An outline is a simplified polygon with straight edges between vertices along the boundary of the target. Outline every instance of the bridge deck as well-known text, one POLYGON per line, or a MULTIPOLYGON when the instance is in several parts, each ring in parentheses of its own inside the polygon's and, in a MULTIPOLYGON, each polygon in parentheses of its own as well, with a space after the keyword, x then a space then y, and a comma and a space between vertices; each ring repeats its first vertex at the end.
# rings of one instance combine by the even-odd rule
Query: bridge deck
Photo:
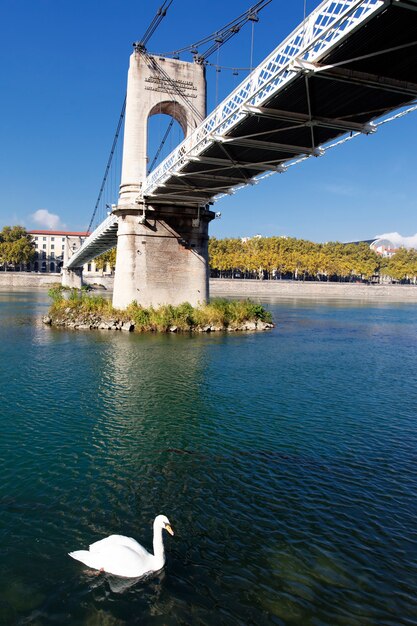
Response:
POLYGON ((82 266, 101 254, 117 246, 117 232, 118 228, 117 217, 111 213, 84 242, 82 246, 74 253, 64 267, 69 269, 82 266))
MULTIPOLYGON (((351 9, 342 20, 335 20, 336 26, 321 35, 322 41, 299 47, 299 54, 286 54, 286 59, 262 87, 262 91, 241 99, 240 108, 227 118, 228 100, 218 107, 220 114, 215 112, 148 177, 144 191, 149 203, 191 204, 208 202, 242 184, 249 184, 259 175, 269 170, 285 171, 285 165, 302 155, 318 156, 323 145, 351 131, 372 132, 370 122, 414 100, 417 96, 417 37, 417 0, 398 2, 374 2, 349 2, 364 12, 355 20, 355 12, 351 9), (337 26, 339 37, 334 35, 337 26)), ((316 25, 320 8, 308 19, 316 25)), ((300 35, 298 30, 288 39, 294 43, 300 35)), ((321 12, 330 4, 326 2, 321 5, 321 12)), ((246 88, 242 82, 241 93, 246 88)))

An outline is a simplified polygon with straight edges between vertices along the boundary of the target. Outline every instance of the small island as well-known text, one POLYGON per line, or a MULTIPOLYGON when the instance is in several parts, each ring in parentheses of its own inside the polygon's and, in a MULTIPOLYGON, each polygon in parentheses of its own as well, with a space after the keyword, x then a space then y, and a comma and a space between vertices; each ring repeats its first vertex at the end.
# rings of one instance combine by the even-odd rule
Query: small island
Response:
POLYGON ((274 327, 271 314, 263 306, 248 299, 236 301, 218 298, 195 307, 187 302, 177 305, 163 305, 158 308, 151 307, 145 308, 134 302, 124 311, 113 308, 111 301, 101 295, 91 294, 83 289, 66 289, 59 286, 50 289, 48 293, 53 301, 47 316, 43 316, 43 323, 53 326, 84 330, 98 329, 103 330, 118 330, 132 332, 179 332, 254 331, 267 330, 274 327))

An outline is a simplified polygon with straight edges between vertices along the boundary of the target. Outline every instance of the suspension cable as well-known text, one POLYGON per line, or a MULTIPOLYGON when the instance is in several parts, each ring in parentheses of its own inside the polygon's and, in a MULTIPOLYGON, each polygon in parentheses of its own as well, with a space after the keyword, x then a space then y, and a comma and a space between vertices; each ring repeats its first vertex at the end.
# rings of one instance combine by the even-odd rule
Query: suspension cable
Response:
POLYGON ((208 62, 205 65, 208 67, 212 67, 217 68, 221 70, 229 70, 233 72, 245 71, 249 71, 252 69, 249 67, 245 67, 227 66, 219 65, 214 63, 208 62))
POLYGON ((148 174, 151 172, 161 152, 170 132, 174 122, 174 118, 171 118, 171 119, 168 126, 163 138, 157 151, 151 164, 148 169, 148 174))
POLYGON ((173 1, 174 0, 165 0, 162 6, 158 10, 152 21, 145 32, 142 38, 134 44, 135 48, 142 50, 146 50, 146 45, 149 40, 152 36, 158 27, 165 16, 167 12, 173 1))
POLYGON ((125 114, 126 106, 126 96, 125 96, 122 107, 112 145, 109 157, 107 163, 99 192, 94 209, 87 231, 89 233, 93 224, 97 211, 105 186, 110 169, 113 157, 117 144, 118 140, 125 114))
MULTIPOLYGON (((126 96, 125 96, 116 131, 102 181, 94 209, 87 231, 89 232, 94 222, 100 202, 102 198, 105 187, 112 162, 125 114, 126 106, 126 96)), ((145 51, 147 43, 154 33, 165 16, 173 1, 174 0, 164 0, 153 19, 149 25, 140 41, 134 43, 135 50, 141 51, 145 51)))
POLYGON ((185 51, 194 54, 194 58, 197 62, 202 63, 212 54, 217 51, 218 45, 222 46, 232 37, 239 32, 242 27, 249 21, 257 21, 257 16, 259 12, 269 4, 273 0, 259 0, 259 1, 237 17, 218 30, 196 42, 192 44, 168 53, 161 53, 161 56, 172 56, 176 57, 185 51), (207 50, 201 54, 198 53, 198 48, 206 45, 212 43, 207 50))

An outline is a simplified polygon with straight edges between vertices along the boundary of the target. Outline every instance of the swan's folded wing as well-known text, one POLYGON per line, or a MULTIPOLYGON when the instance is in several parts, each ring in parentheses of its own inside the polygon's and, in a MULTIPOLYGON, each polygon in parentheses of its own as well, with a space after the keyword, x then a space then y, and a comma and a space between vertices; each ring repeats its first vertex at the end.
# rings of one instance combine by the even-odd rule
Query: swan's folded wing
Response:
POLYGON ((96 569, 101 569, 103 566, 101 559, 101 554, 93 554, 86 550, 78 550, 80 551, 75 551, 68 553, 70 557, 81 562, 91 568, 96 569))
POLYGON ((92 552, 84 550, 76 551, 69 553, 69 556, 83 563, 89 567, 115 575, 130 578, 138 578, 143 576, 154 570, 153 565, 153 559, 152 555, 140 556, 134 551, 128 547, 120 544, 107 544, 105 550, 100 552, 92 552))
POLYGON ((123 546, 129 548, 141 556, 149 556, 148 551, 142 546, 133 538, 120 535, 112 535, 94 543, 89 546, 89 551, 93 553, 101 552, 105 551, 109 549, 113 546, 123 546))

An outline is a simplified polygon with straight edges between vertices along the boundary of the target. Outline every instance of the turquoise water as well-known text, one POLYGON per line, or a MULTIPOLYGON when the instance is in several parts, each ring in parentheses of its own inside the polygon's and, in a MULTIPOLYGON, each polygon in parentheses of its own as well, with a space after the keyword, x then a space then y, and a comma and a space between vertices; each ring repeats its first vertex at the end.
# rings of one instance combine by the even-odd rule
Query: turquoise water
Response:
POLYGON ((217 625, 393 626, 417 624, 417 419, 417 305, 368 305, 361 303, 285 301, 269 305, 278 324, 271 333, 197 336, 142 336, 122 333, 54 330, 39 323, 49 304, 45 293, 0 292, 0 624, 48 625, 217 625), (177 535, 165 537, 167 563, 162 575, 134 584, 103 574, 93 576, 66 554, 116 531, 134 537, 151 549, 153 517, 161 512, 169 517, 177 535))

